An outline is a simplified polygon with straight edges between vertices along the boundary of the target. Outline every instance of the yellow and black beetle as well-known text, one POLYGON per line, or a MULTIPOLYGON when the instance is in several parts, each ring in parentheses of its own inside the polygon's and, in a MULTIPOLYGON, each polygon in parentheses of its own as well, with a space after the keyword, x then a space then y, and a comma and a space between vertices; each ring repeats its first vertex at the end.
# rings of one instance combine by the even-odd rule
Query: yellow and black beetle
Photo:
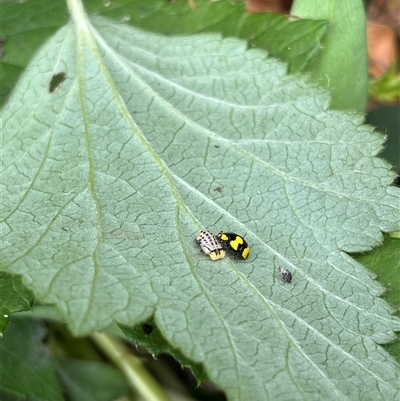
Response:
POLYGON ((249 255, 250 249, 247 243, 243 237, 235 233, 229 232, 221 232, 217 236, 220 241, 225 244, 233 251, 235 255, 239 255, 241 258, 246 259, 249 255))

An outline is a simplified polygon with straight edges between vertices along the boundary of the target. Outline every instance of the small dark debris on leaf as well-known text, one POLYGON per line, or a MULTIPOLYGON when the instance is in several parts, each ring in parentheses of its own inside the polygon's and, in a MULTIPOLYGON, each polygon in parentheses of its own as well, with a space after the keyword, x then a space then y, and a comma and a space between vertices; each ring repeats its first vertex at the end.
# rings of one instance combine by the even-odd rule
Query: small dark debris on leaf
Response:
POLYGON ((65 80, 67 76, 65 72, 61 72, 54 74, 51 79, 49 85, 49 92, 52 93, 59 89, 61 86, 61 85, 65 80))
POLYGON ((282 278, 284 282, 289 283, 291 283, 292 279, 292 274, 289 270, 285 268, 280 267, 279 266, 278 271, 281 275, 282 278))
POLYGON ((223 189, 222 191, 222 187, 217 187, 213 189, 215 190, 213 191, 216 191, 220 193, 222 193, 223 189))

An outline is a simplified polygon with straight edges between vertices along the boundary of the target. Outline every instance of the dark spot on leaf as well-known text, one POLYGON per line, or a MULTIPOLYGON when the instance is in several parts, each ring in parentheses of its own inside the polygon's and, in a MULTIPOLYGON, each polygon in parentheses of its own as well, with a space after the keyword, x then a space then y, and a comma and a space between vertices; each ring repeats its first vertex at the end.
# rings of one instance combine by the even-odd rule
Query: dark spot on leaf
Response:
POLYGON ((219 148, 219 145, 214 145, 215 148, 219 148))
POLYGON ((59 89, 61 85, 65 80, 67 75, 66 74, 65 72, 60 72, 53 75, 49 84, 49 92, 52 93, 59 89))
POLYGON ((152 333, 153 329, 153 326, 149 324, 145 323, 144 325, 143 323, 142 329, 144 333, 148 335, 152 333))
POLYGON ((222 187, 218 187, 214 188, 214 191, 216 191, 220 193, 222 193, 223 190, 222 187))

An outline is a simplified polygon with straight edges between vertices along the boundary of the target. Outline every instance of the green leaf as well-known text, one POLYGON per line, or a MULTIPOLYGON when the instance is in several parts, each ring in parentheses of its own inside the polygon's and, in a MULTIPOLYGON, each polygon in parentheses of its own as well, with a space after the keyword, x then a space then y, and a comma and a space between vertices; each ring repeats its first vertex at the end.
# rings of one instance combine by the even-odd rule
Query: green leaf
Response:
MULTIPOLYGON (((380 282, 384 284, 387 289, 386 293, 384 295, 384 299, 396 308, 398 316, 399 315, 400 305, 400 282, 398 278, 398 274, 400 270, 400 239, 396 238, 387 238, 382 246, 367 254, 353 256, 361 263, 362 263, 378 275, 380 282)), ((395 356, 398 362, 400 362, 400 344, 398 336, 397 337, 396 342, 386 345, 385 347, 391 354, 395 356)))
MULTIPOLYGON (((400 152, 398 151, 400 148, 400 135, 397 134, 400 132, 399 107, 397 106, 393 106, 381 105, 368 113, 366 117, 366 121, 377 129, 386 134, 385 138, 386 140, 384 148, 379 155, 393 165, 393 170, 399 173, 400 171, 400 152)), ((393 185, 400 187, 400 177, 399 175, 393 185)), ((400 232, 398 232, 397 237, 400 238, 400 232)), ((391 233, 391 237, 395 234, 391 233)))
POLYGON ((79 401, 83 400, 88 401, 111 401, 127 392, 128 386, 123 376, 115 369, 102 363, 90 361, 66 360, 60 360, 59 373, 71 401, 79 401))
POLYGON ((34 300, 33 294, 22 284, 21 277, 11 275, 0 270, 0 295, 1 311, 2 311, 0 323, 0 333, 3 333, 10 321, 10 315, 15 312, 30 310, 33 304, 34 300))
POLYGON ((394 306, 398 309, 400 309, 400 282, 397 274, 400 270, 400 239, 396 238, 386 238, 384 245, 367 254, 361 255, 356 255, 355 258, 381 277, 382 283, 388 288, 388 292, 385 294, 385 298, 394 306))
POLYGON ((189 367, 196 377, 199 383, 200 383, 207 379, 207 376, 202 365, 197 363, 195 363, 183 355, 181 351, 171 346, 165 339, 157 327, 155 322, 152 319, 144 323, 140 323, 133 328, 121 325, 120 328, 129 340, 135 344, 145 347, 153 356, 157 356, 162 353, 167 353, 171 355, 184 367, 189 367))
MULTIPOLYGON (((300 71, 307 65, 321 48, 321 40, 327 28, 327 22, 315 20, 298 20, 290 21, 286 16, 273 13, 247 15, 244 2, 211 2, 207 0, 197 0, 195 10, 191 9, 187 1, 169 2, 162 0, 121 0, 117 2, 100 2, 96 0, 88 0, 84 2, 92 13, 110 17, 118 21, 155 32, 167 34, 185 34, 201 32, 216 32, 228 36, 240 37, 247 40, 250 45, 265 49, 272 55, 288 63, 290 72, 300 71)), ((27 2, 8 2, 3 5, 4 23, 0 28, 2 36, 6 37, 5 48, 5 55, 2 59, 1 70, 3 98, 10 92, 23 69, 37 50, 56 30, 67 22, 68 16, 64 3, 51 0, 31 0, 27 2)))
MULTIPOLYGON (((273 13, 264 13, 246 16, 248 17, 243 19, 243 23, 237 31, 228 36, 236 36, 248 40, 251 46, 266 49, 271 56, 275 57, 284 62, 288 63, 288 72, 293 73, 304 71, 307 66, 321 50, 321 42, 327 30, 328 22, 324 20, 289 20, 287 16, 273 13)), ((233 20, 230 27, 238 27, 233 20)), ((227 30, 226 36, 230 31, 227 30)))
POLYGON ((318 55, 310 68, 314 76, 323 84, 332 89, 332 108, 343 110, 357 110, 365 113, 368 95, 368 73, 365 18, 364 3, 360 0, 351 1, 341 0, 330 0, 321 2, 320 0, 296 0, 291 10, 291 14, 301 18, 329 20, 330 27, 322 43, 323 49, 318 55))
POLYGON ((376 99, 380 102, 398 102, 400 95, 400 75, 398 72, 396 75, 396 65, 392 65, 384 74, 380 76, 375 79, 371 80, 369 90, 370 96, 376 99))
POLYGON ((31 1, 10 1, 2 2, 1 8, 2 14, 2 24, 0 24, 0 35, 3 40, 4 55, 0 58, 1 99, 0 103, 1 105, 13 88, 18 78, 40 46, 63 25, 68 22, 68 15, 66 5, 64 1, 41 0, 33 0, 31 1))
POLYGON ((395 177, 388 164, 376 157, 384 138, 362 123, 362 116, 326 110, 330 97, 300 76, 285 76, 286 67, 259 50, 248 50, 245 42, 212 34, 187 37, 163 37, 97 18, 87 20, 78 3, 71 1, 73 21, 62 29, 37 54, 4 111, 3 144, 3 260, 8 271, 21 274, 40 300, 56 304, 76 333, 84 334, 107 326, 114 319, 126 325, 138 324, 153 316, 163 337, 186 357, 204 366, 209 377, 227 393, 229 400, 281 400, 392 399, 397 392, 398 365, 378 344, 393 340, 400 325, 391 308, 379 297, 383 289, 366 269, 343 252, 367 251, 382 241, 381 231, 392 231, 399 228, 399 190, 389 186, 395 177), (244 262, 229 257, 215 262, 200 253, 194 239, 201 228, 239 232, 251 246, 250 258, 244 262), (285 284, 276 271, 283 266, 293 271, 293 284, 285 284), (65 80, 52 92, 48 92, 53 77, 65 73, 65 80))
POLYGON ((11 399, 31 399, 55 401, 64 399, 60 388, 57 382, 54 369, 54 363, 48 349, 42 342, 46 332, 45 328, 39 323, 30 319, 13 319, 3 337, 0 341, 0 351, 1 357, 0 361, 1 379, 1 388, 3 399, 8 396, 11 399))
POLYGON ((15 85, 20 75, 22 74, 23 70, 22 68, 14 66, 0 62, 0 77, 1 81, 0 90, 0 106, 2 106, 7 97, 10 93, 12 89, 15 85))

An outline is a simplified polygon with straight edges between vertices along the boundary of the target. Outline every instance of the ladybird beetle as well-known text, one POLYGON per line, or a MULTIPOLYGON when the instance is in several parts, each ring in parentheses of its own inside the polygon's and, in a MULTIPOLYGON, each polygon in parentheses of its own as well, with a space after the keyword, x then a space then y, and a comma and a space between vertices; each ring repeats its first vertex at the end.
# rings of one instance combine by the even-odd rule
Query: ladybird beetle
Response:
POLYGON ((235 233, 229 232, 223 232, 221 231, 218 235, 219 240, 228 246, 233 251, 235 255, 239 255, 241 258, 246 259, 249 255, 250 249, 247 243, 242 236, 235 233))
POLYGON ((208 255, 212 260, 216 260, 221 259, 225 257, 225 252, 222 245, 217 237, 209 231, 203 230, 198 235, 196 239, 197 244, 200 246, 202 252, 208 255))
POLYGON ((278 271, 281 275, 284 282, 289 283, 291 283, 292 279, 292 274, 289 270, 285 268, 280 267, 279 266, 278 271))

